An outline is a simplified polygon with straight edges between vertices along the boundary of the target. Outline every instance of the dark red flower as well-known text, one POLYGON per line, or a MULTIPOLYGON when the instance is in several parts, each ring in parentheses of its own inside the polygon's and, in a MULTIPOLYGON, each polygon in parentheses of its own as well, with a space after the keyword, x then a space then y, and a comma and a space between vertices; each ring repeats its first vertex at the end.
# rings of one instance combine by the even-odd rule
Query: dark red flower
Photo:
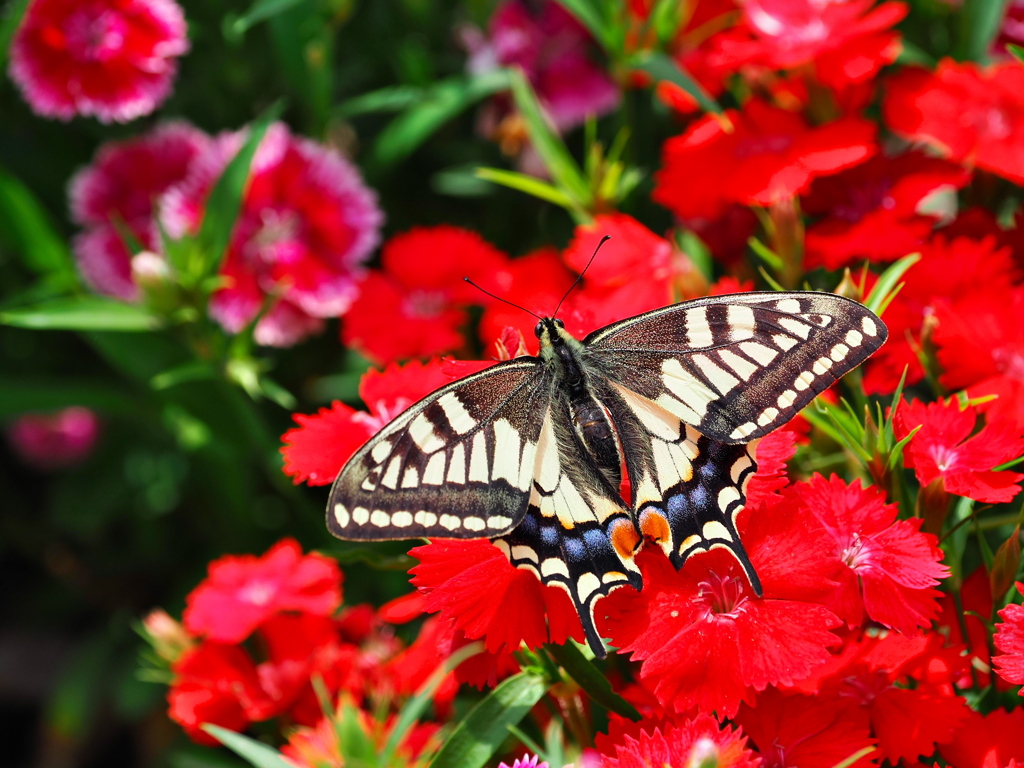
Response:
POLYGON ((824 528, 831 543, 830 557, 835 566, 829 577, 840 583, 826 604, 851 626, 860 626, 866 613, 872 620, 904 632, 912 632, 921 626, 927 626, 939 611, 937 600, 941 593, 934 588, 949 572, 941 563, 943 552, 938 549, 935 536, 920 532, 921 520, 897 520, 897 506, 885 504, 884 495, 875 487, 862 487, 858 481, 848 485, 836 475, 827 480, 816 474, 811 481, 794 485, 783 495, 786 512, 794 508, 817 519, 824 528))
MULTIPOLYGON (((979 241, 960 237, 950 239, 937 235, 921 249, 921 260, 907 271, 903 288, 886 310, 885 319, 890 333, 888 341, 868 363, 863 385, 868 393, 885 393, 894 391, 907 368, 907 385, 920 381, 925 376, 918 354, 922 347, 924 330, 929 323, 933 325, 940 308, 954 302, 958 304, 978 298, 979 303, 995 306, 1001 304, 1017 276, 1017 269, 1008 248, 999 247, 995 238, 989 237, 979 241), (1002 298, 993 302, 995 295, 1002 298)), ((967 343, 973 348, 979 341, 971 334, 967 343)))
POLYGON ((442 362, 435 360, 425 364, 415 361, 403 365, 391 364, 382 371, 369 369, 360 382, 360 394, 370 411, 358 411, 338 401, 312 415, 295 414, 293 418, 299 426, 288 431, 282 437, 285 474, 292 476, 295 483, 306 482, 311 485, 331 484, 353 453, 396 416, 424 396, 448 383, 452 379, 444 373, 442 362))
MULTIPOLYGON (((278 299, 257 324, 255 334, 257 343, 288 347, 323 325, 323 319, 345 314, 357 294, 363 264, 377 244, 383 218, 374 193, 365 186, 356 167, 336 151, 311 140, 292 136, 286 126, 278 122, 268 129, 253 160, 248 184, 221 271, 228 284, 213 294, 210 314, 229 331, 236 334, 257 318, 270 296, 278 299)), ((247 130, 221 135, 192 164, 187 178, 164 194, 160 216, 172 238, 197 233, 204 216, 207 199, 220 174, 245 142, 247 130)))
POLYGON ((500 295, 506 291, 509 283, 507 256, 473 232, 447 225, 428 228, 418 228, 392 238, 383 246, 381 271, 371 271, 362 283, 360 294, 345 319, 342 329, 342 340, 378 362, 436 355, 461 348, 465 343, 464 331, 469 319, 465 307, 471 304, 485 304, 492 300, 462 280, 468 276, 486 289, 500 295))
MULTIPOLYGON (((1024 685, 1024 606, 1011 604, 1000 611, 999 615, 1002 620, 997 626, 994 641, 995 647, 1003 653, 994 657, 993 661, 998 674, 1007 681, 1015 685, 1024 685)), ((1018 593, 1024 595, 1024 584, 1017 582, 1016 586, 1018 593)))
POLYGON ((1019 707, 1011 712, 998 708, 983 716, 971 709, 951 740, 940 745, 939 750, 944 760, 953 768, 1019 768, 1024 765, 1024 714, 1024 707, 1019 707))
POLYGON ((175 0, 32 0, 12 41, 10 74, 33 110, 40 115, 68 120, 76 115, 93 116, 104 122, 126 122, 153 111, 169 94, 176 71, 176 59, 189 50, 184 12, 175 0))
POLYGON ((758 756, 747 746, 747 739, 740 730, 726 725, 721 725, 709 714, 698 714, 692 718, 660 723, 646 729, 643 722, 639 723, 635 733, 620 733, 617 738, 598 737, 598 749, 602 752, 601 768, 648 768, 652 766, 701 766, 710 764, 720 768, 757 768, 760 762, 758 756))
POLYGON ((979 412, 973 407, 962 408, 956 398, 945 402, 924 403, 917 401, 901 404, 895 418, 896 435, 902 440, 916 427, 921 427, 904 449, 905 466, 914 469, 918 480, 924 487, 940 479, 945 492, 984 502, 999 503, 1011 501, 1021 489, 1018 483, 1024 478, 1024 474, 1008 471, 993 471, 993 467, 1000 465, 1024 455, 1024 437, 1021 429, 1012 423, 991 421, 975 433, 979 412))
POLYGON ((959 62, 944 58, 934 72, 918 68, 907 68, 887 80, 883 108, 886 122, 893 131, 912 140, 925 142, 956 162, 964 162, 992 172, 1017 183, 1024 182, 1024 72, 1015 61, 983 68, 972 62, 959 62))
POLYGON ((732 717, 742 702, 769 685, 792 684, 829 658, 828 647, 839 640, 829 631, 841 623, 831 611, 818 603, 835 582, 829 580, 830 563, 826 542, 817 521, 798 508, 792 512, 777 505, 749 512, 749 521, 739 520, 743 544, 761 580, 764 598, 755 597, 738 562, 721 549, 689 559, 678 573, 661 553, 641 552, 636 561, 643 573, 644 587, 641 593, 620 589, 598 604, 598 614, 607 613, 607 620, 598 624, 602 634, 641 663, 640 678, 667 709, 683 712, 694 706, 732 717))
POLYGON ((943 637, 937 633, 921 634, 911 637, 894 633, 883 635, 864 635, 850 639, 842 651, 799 685, 801 690, 814 694, 821 700, 841 701, 854 710, 853 718, 870 724, 882 757, 895 765, 901 760, 913 761, 933 755, 937 744, 949 741, 969 711, 965 700, 954 692, 951 682, 966 668, 960 647, 945 646, 943 637))
POLYGON ((992 616, 993 604, 989 574, 984 567, 979 567, 961 583, 956 601, 951 594, 944 594, 941 600, 941 612, 937 622, 943 633, 947 633, 951 643, 965 647, 965 666, 961 675, 952 681, 960 688, 984 687, 989 684, 989 674, 980 670, 990 667, 988 617, 992 616), (962 628, 966 628, 966 638, 962 628))
POLYGON ((169 716, 183 727, 188 735, 196 742, 214 747, 220 743, 200 729, 207 722, 240 732, 252 722, 260 721, 272 716, 276 708, 260 686, 255 665, 241 647, 213 642, 204 642, 184 654, 172 668, 175 677, 168 693, 169 716))
POLYGON ((966 388, 971 399, 987 395, 996 395, 997 399, 982 404, 978 407, 994 423, 1011 422, 1024 431, 1024 325, 1020 321, 1024 308, 1024 288, 1017 287, 1011 291, 972 294, 954 304, 940 305, 936 313, 938 321, 934 336, 938 359, 944 370, 939 381, 951 391, 966 388))
POLYGON ((227 556, 210 563, 207 577, 187 597, 183 620, 187 629, 194 635, 203 635, 214 642, 235 643, 243 641, 257 627, 272 616, 282 611, 296 611, 319 616, 329 616, 340 606, 342 575, 335 560, 314 553, 303 555, 299 544, 292 539, 284 539, 260 557, 251 555, 227 556))
POLYGON ((487 650, 494 654, 518 649, 523 642, 532 649, 548 642, 562 644, 570 637, 583 642, 583 631, 575 611, 565 591, 544 585, 530 572, 514 568, 500 551, 487 540, 440 540, 409 550, 421 562, 411 570, 413 583, 425 596, 425 610, 440 613, 451 620, 470 640, 483 639, 487 650))
MULTIPOLYGON (((874 746, 865 716, 842 698, 831 696, 807 696, 782 692, 772 687, 759 694, 751 703, 743 703, 735 719, 753 743, 762 759, 762 768, 831 768, 874 746)), ((875 765, 874 754, 861 754, 849 767, 861 768, 875 765)))
POLYGON ((683 218, 715 218, 723 214, 731 203, 766 206, 804 192, 814 178, 838 172, 866 159, 876 152, 874 124, 860 118, 846 118, 818 127, 809 127, 800 115, 776 108, 756 99, 747 103, 742 112, 727 111, 725 116, 734 126, 728 133, 718 116, 710 115, 696 122, 684 135, 668 140, 664 145, 662 170, 657 173, 653 199, 683 218))
POLYGON ((184 179, 192 162, 208 145, 209 137, 200 130, 182 122, 161 124, 148 133, 121 142, 108 142, 100 147, 91 165, 75 174, 68 186, 69 203, 73 220, 86 229, 73 240, 74 253, 83 276, 96 291, 127 300, 138 299, 138 288, 132 278, 131 254, 118 227, 124 226, 144 248, 154 251, 159 249, 159 234, 155 219, 154 201, 169 188, 184 179))
POLYGON ((954 190, 964 186, 970 178, 969 172, 961 167, 917 152, 911 152, 893 158, 876 156, 859 165, 835 175, 815 180, 803 201, 803 210, 819 219, 807 230, 805 242, 805 264, 808 269, 820 267, 834 270, 858 260, 885 261, 908 255, 920 249, 935 225, 939 212, 929 215, 919 209, 923 200, 938 191, 954 190))

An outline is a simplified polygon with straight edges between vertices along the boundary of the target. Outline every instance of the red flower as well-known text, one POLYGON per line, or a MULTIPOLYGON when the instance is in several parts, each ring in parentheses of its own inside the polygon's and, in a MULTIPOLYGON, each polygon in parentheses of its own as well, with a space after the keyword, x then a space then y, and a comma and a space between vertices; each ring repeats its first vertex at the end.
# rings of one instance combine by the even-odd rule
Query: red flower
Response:
MULTIPOLYGON (((281 748, 282 754, 287 758, 286 762, 302 768, 323 768, 327 766, 344 766, 351 757, 351 744, 342 740, 350 724, 343 709, 336 714, 321 718, 315 727, 304 727, 296 729, 289 734, 288 742, 281 748)), ((425 764, 417 759, 422 755, 430 755, 437 747, 437 737, 440 726, 433 723, 416 723, 410 729, 396 750, 398 758, 394 764, 414 768, 425 764)), ((395 723, 394 719, 382 723, 362 709, 353 709, 356 715, 354 724, 363 732, 363 736, 379 753, 383 751, 395 723)))
POLYGON ((819 267, 834 270, 860 259, 883 261, 901 257, 920 250, 936 222, 935 216, 919 213, 919 205, 935 191, 962 188, 970 178, 969 172, 958 166, 912 151, 894 158, 878 156, 836 175, 815 180, 804 201, 803 208, 809 214, 822 217, 805 234, 805 264, 808 269, 819 267))
MULTIPOLYGON (((1004 653, 993 659, 998 674, 1007 681, 1015 685, 1024 685, 1024 606, 1011 604, 999 612, 1002 622, 997 625, 994 641, 996 648, 1004 653)), ((1024 583, 1017 582, 1016 586, 1019 593, 1024 595, 1024 583)))
POLYGON ((886 122, 893 131, 910 139, 926 142, 956 162, 966 162, 1018 183, 1024 181, 1024 72, 1015 61, 983 69, 973 62, 959 63, 945 58, 934 72, 917 68, 907 68, 888 80, 883 108, 886 122))
POLYGON ((895 417, 896 434, 902 440, 917 426, 921 427, 904 450, 906 467, 914 469, 918 480, 924 487, 940 479, 945 492, 984 502, 999 503, 1011 501, 1021 489, 1019 483, 1024 474, 1007 471, 992 472, 992 468, 1024 455, 1024 437, 1021 430, 1012 423, 992 421, 975 434, 978 413, 975 407, 963 408, 954 397, 948 402, 923 403, 918 401, 902 404, 895 417))
POLYGON ((965 667, 959 647, 943 647, 944 639, 937 633, 922 634, 912 637, 891 633, 885 636, 863 636, 848 643, 842 652, 816 671, 813 677, 802 682, 799 687, 823 700, 840 701, 852 709, 852 719, 869 722, 882 756, 895 766, 900 760, 913 761, 934 754, 937 744, 949 741, 969 711, 964 699, 954 693, 951 682, 965 667))
POLYGON ((75 175, 68 188, 72 218, 86 229, 74 239, 74 250, 80 270, 88 283, 99 292, 132 301, 138 297, 138 289, 132 278, 131 254, 116 226, 125 226, 143 247, 153 251, 159 248, 159 236, 154 215, 154 201, 170 187, 185 178, 191 163, 208 145, 209 139, 205 133, 185 123, 175 122, 160 125, 148 133, 120 142, 108 142, 99 149, 92 164, 75 175))
POLYGON ((747 746, 747 740, 741 731, 727 725, 721 726, 711 715, 699 714, 691 719, 682 719, 676 722, 658 723, 655 727, 643 728, 644 723, 637 724, 636 733, 620 733, 617 738, 598 736, 597 745, 602 754, 602 768, 647 768, 651 766, 701 766, 710 764, 720 768, 757 768, 760 762, 757 755, 747 746))
POLYGON ((795 484, 784 496, 783 506, 787 511, 795 507, 803 514, 815 517, 824 528, 831 543, 830 557, 836 566, 829 576, 840 583, 826 604, 851 626, 861 625, 865 612, 872 620, 904 632, 913 632, 918 626, 927 626, 939 611, 937 600, 941 593, 933 587, 949 574, 934 536, 920 532, 921 520, 897 520, 896 505, 886 505, 882 493, 874 487, 863 488, 858 481, 849 485, 836 476, 828 480, 816 474, 810 482, 795 484))
POLYGON ((76 115, 94 116, 102 122, 126 122, 151 112, 168 96, 176 71, 176 58, 186 53, 189 47, 183 10, 174 0, 34 0, 28 7, 12 43, 10 73, 31 108, 40 115, 68 120, 76 115))
POLYGON ((215 747, 219 742, 201 730, 200 726, 206 722, 237 731, 242 731, 249 723, 263 720, 273 715, 276 706, 266 695, 259 683, 256 669, 246 652, 241 647, 213 642, 205 642, 186 653, 172 668, 175 678, 168 693, 169 717, 180 724, 194 741, 215 747))
POLYGON ((16 418, 6 429, 6 436, 13 450, 24 463, 39 470, 48 471, 73 467, 85 461, 92 452, 99 436, 100 422, 94 412, 84 407, 73 406, 51 414, 24 414, 16 418))
POLYGON ((298 611, 319 616, 331 615, 340 606, 342 575, 335 561, 315 553, 303 556, 298 543, 291 539, 284 539, 260 557, 250 555, 226 556, 210 564, 207 577, 187 597, 183 620, 186 627, 193 635, 205 635, 209 640, 227 643, 239 643, 268 618, 281 611, 298 611))
POLYGON ((729 110, 726 115, 735 128, 727 133, 718 117, 710 115, 696 122, 684 135, 669 140, 664 144, 663 168, 657 175, 653 199, 683 218, 714 218, 723 214, 731 203, 766 206, 804 192, 814 178, 837 172, 864 160, 875 153, 875 125, 861 118, 846 118, 812 129, 797 115, 752 99, 741 113, 729 110))
POLYGON ((467 275, 484 288, 500 295, 509 281, 506 256, 475 233, 448 225, 429 228, 418 228, 392 238, 385 244, 382 254, 383 271, 370 272, 361 286, 361 292, 345 319, 342 330, 343 343, 358 348, 376 362, 389 362, 399 359, 431 356, 461 348, 465 343, 463 328, 468 323, 467 304, 487 304, 491 299, 463 281, 467 275))
POLYGON ((443 372, 443 364, 436 360, 425 364, 415 361, 402 365, 392 364, 380 372, 370 368, 360 381, 360 394, 370 411, 358 411, 338 401, 312 415, 295 414, 293 418, 299 426, 288 431, 282 436, 285 473, 293 477, 295 483, 306 482, 312 485, 323 485, 332 483, 348 459, 371 437, 395 417, 418 400, 449 382, 452 378, 443 372))
POLYGON ((984 567, 979 567, 961 583, 957 600, 950 594, 945 594, 941 600, 942 611, 937 623, 943 633, 947 633, 951 643, 965 647, 965 669, 953 682, 960 688, 969 688, 978 685, 983 688, 989 684, 989 674, 978 670, 990 667, 989 644, 989 631, 985 623, 992 614, 993 604, 989 574, 984 567), (961 628, 966 627, 966 638, 961 628))
MULTIPOLYGON (((921 249, 922 259, 907 271, 904 286, 887 309, 885 319, 890 332, 889 340, 868 363, 864 384, 869 393, 892 392, 897 387, 904 370, 908 369, 907 384, 914 384, 925 376, 918 356, 926 324, 933 323, 940 310, 953 301, 959 304, 977 297, 982 304, 991 307, 1001 304, 1004 300, 993 301, 993 297, 1007 293, 1016 277, 1017 271, 1009 249, 999 247, 994 237, 978 241, 960 237, 952 239, 939 236, 934 238, 921 249)), ((968 336, 972 360, 977 357, 973 318, 970 327, 964 329, 968 336)))
MULTIPOLYGON (((742 705, 735 719, 748 735, 762 758, 762 768, 784 768, 795 766, 802 768, 830 768, 873 746, 865 717, 846 701, 837 697, 817 697, 789 694, 770 688, 758 695, 752 703, 742 705)), ((868 752, 852 763, 850 768, 865 768, 875 764, 874 755, 868 752)))
MULTIPOLYGON (((282 123, 269 128, 253 160, 249 182, 221 271, 230 284, 214 293, 209 311, 229 331, 236 334, 255 319, 270 295, 281 297, 255 327, 257 343, 286 347, 322 326, 322 319, 345 314, 358 292, 357 281, 362 273, 361 266, 378 242, 382 217, 373 194, 364 184, 355 166, 335 151, 307 139, 294 138, 282 123)), ((244 144, 246 130, 219 136, 193 164, 187 178, 164 195, 161 211, 164 224, 173 238, 197 232, 203 218, 207 197, 226 165, 244 144)))
POLYGON ((1024 431, 1024 325, 1020 322, 1024 308, 1024 288, 1016 288, 1007 294, 987 293, 973 294, 953 305, 940 306, 937 313, 938 325, 934 335, 938 359, 945 371, 939 381, 952 391, 966 387, 971 398, 997 394, 997 399, 979 406, 991 422, 1012 422, 1024 431))
POLYGON ((1012 712, 996 709, 984 716, 972 709, 951 740, 940 745, 939 750, 944 760, 954 768, 1020 768, 1024 763, 1024 715, 1024 707, 1019 707, 1012 712))
POLYGON ((731 718, 742 702, 769 685, 792 684, 829 658, 828 647, 838 640, 829 630, 840 624, 835 615, 817 602, 834 583, 827 576, 831 567, 822 533, 813 517, 777 507, 750 511, 748 525, 739 525, 744 545, 762 583, 764 599, 755 597, 737 561, 721 549, 690 559, 678 573, 661 554, 642 551, 636 561, 643 573, 644 587, 641 593, 619 589, 598 605, 609 618, 598 627, 623 653, 631 651, 633 659, 643 661, 639 676, 667 709, 682 712, 696 706, 731 718))
POLYGON ((421 563, 412 569, 412 582, 425 596, 425 609, 431 612, 439 611, 470 639, 483 639, 487 650, 493 653, 517 650, 523 642, 532 649, 550 641, 561 645, 570 637, 583 642, 582 627, 567 594, 562 590, 541 584, 534 574, 513 567, 499 550, 486 540, 440 540, 409 550, 421 563))

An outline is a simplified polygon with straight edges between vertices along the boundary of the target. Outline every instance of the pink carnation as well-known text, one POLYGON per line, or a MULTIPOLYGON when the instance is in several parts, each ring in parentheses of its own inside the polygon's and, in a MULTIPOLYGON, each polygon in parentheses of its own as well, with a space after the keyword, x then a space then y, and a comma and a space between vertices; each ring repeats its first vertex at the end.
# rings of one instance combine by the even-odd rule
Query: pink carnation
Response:
POLYGON ((154 216, 154 201, 170 187, 184 179, 193 159, 208 147, 210 138, 197 128, 182 122, 172 122, 158 126, 147 134, 123 141, 104 144, 98 151, 92 164, 79 172, 69 184, 69 203, 73 220, 86 229, 74 239, 73 248, 81 271, 87 282, 98 292, 129 300, 137 299, 138 291, 131 274, 131 253, 118 226, 126 227, 134 238, 147 249, 157 250, 159 239, 154 216))
POLYGON ((189 50, 184 13, 174 0, 33 0, 12 43, 10 73, 33 110, 40 115, 67 120, 77 115, 93 116, 104 122, 126 122, 151 112, 168 96, 176 71, 176 59, 189 50))
MULTIPOLYGON (((213 295, 210 314, 230 332, 239 332, 257 316, 270 293, 279 299, 257 325, 256 340, 263 345, 287 346, 322 328, 322 318, 342 316, 356 297, 363 264, 377 244, 383 218, 373 192, 367 188, 354 165, 334 151, 312 141, 292 136, 284 124, 271 125, 254 158, 248 187, 221 271, 230 284, 213 295)), ((193 165, 188 177, 163 197, 161 217, 172 238, 196 232, 201 224, 207 196, 228 163, 246 139, 246 130, 219 136, 193 165)))
POLYGON ((50 414, 25 414, 17 418, 7 429, 7 438, 12 448, 26 464, 41 470, 52 470, 70 467, 83 462, 93 450, 99 433, 99 421, 95 414, 87 408, 75 406, 50 414))

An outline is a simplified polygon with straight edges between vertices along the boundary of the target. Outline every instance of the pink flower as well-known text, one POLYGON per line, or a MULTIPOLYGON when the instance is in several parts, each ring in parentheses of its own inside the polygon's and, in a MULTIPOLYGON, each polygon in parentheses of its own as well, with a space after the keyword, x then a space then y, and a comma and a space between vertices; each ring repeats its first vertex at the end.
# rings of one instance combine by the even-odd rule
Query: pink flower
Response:
POLYGON ((176 71, 176 58, 189 51, 184 13, 175 0, 35 0, 29 6, 12 43, 10 74, 33 110, 40 115, 68 120, 76 115, 93 116, 104 122, 126 122, 151 112, 168 96, 176 71))
POLYGON ((131 254, 116 226, 124 226, 146 249, 157 250, 159 238, 154 216, 154 201, 170 187, 184 179, 194 158, 207 148, 210 138, 198 129, 181 121, 160 125, 148 133, 120 142, 109 142, 100 147, 91 165, 78 172, 68 185, 69 203, 73 220, 86 229, 74 239, 74 252, 84 278, 96 291, 126 300, 138 298, 138 288, 132 278, 131 254))
POLYGON ((99 421, 93 412, 86 408, 77 406, 68 408, 53 414, 26 414, 17 418, 7 429, 7 437, 13 449, 26 464, 42 470, 51 470, 69 467, 81 463, 91 452, 98 436, 99 421))
MULTIPOLYGON (((210 312, 230 332, 237 333, 255 318, 270 294, 278 300, 257 325, 255 337, 259 344, 287 346, 322 328, 322 318, 343 315, 357 295, 361 266, 378 242, 382 216, 373 193, 365 186, 355 166, 336 152, 310 140, 293 137, 282 123, 269 128, 253 160, 248 186, 221 272, 230 284, 213 295, 210 312)), ((243 144, 246 130, 219 136, 204 154, 196 159, 187 178, 164 195, 161 216, 168 231, 173 238, 196 232, 201 224, 207 196, 227 164, 243 144)))

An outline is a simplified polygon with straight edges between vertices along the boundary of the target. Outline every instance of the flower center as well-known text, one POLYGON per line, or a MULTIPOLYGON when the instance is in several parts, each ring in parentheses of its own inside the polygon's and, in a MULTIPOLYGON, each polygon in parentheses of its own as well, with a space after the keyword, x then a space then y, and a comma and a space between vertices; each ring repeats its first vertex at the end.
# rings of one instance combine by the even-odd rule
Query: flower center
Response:
POLYGON ((259 606, 268 604, 271 600, 276 592, 275 586, 272 583, 264 581, 251 581, 239 593, 240 601, 259 606))
POLYGON ((890 683, 886 672, 882 670, 871 672, 865 670, 865 674, 847 677, 843 682, 843 686, 840 690, 840 695, 855 699, 862 705, 870 705, 878 694, 890 687, 890 683))
POLYGON ((856 569, 857 565, 862 562, 864 543, 859 534, 854 533, 851 541, 842 554, 841 558, 844 563, 851 568, 856 569))
POLYGON ((261 223, 258 229, 245 245, 245 253, 250 261, 258 260, 268 264, 294 261, 293 256, 297 256, 296 249, 289 246, 298 240, 300 229, 299 219, 294 211, 281 211, 267 208, 260 212, 261 223))
POLYGON ((1019 381, 1024 381, 1024 355, 1021 350, 1015 349, 997 348, 992 351, 992 357, 999 371, 1009 378, 1019 381))
POLYGON ((448 303, 446 294, 442 291, 417 289, 410 292, 406 298, 404 305, 405 315, 420 319, 425 319, 437 317, 444 311, 448 303))
POLYGON ((70 15, 63 29, 64 44, 71 55, 81 61, 104 61, 118 54, 124 46, 128 24, 120 14, 108 11, 96 14, 90 10, 82 9, 70 15))
POLYGON ((740 608, 746 599, 743 580, 732 576, 722 577, 712 572, 708 578, 699 584, 699 595, 708 605, 713 615, 736 618, 740 608))
POLYGON ((956 464, 957 454, 956 449, 947 446, 935 445, 930 448, 929 452, 938 469, 942 472, 944 472, 956 464))

